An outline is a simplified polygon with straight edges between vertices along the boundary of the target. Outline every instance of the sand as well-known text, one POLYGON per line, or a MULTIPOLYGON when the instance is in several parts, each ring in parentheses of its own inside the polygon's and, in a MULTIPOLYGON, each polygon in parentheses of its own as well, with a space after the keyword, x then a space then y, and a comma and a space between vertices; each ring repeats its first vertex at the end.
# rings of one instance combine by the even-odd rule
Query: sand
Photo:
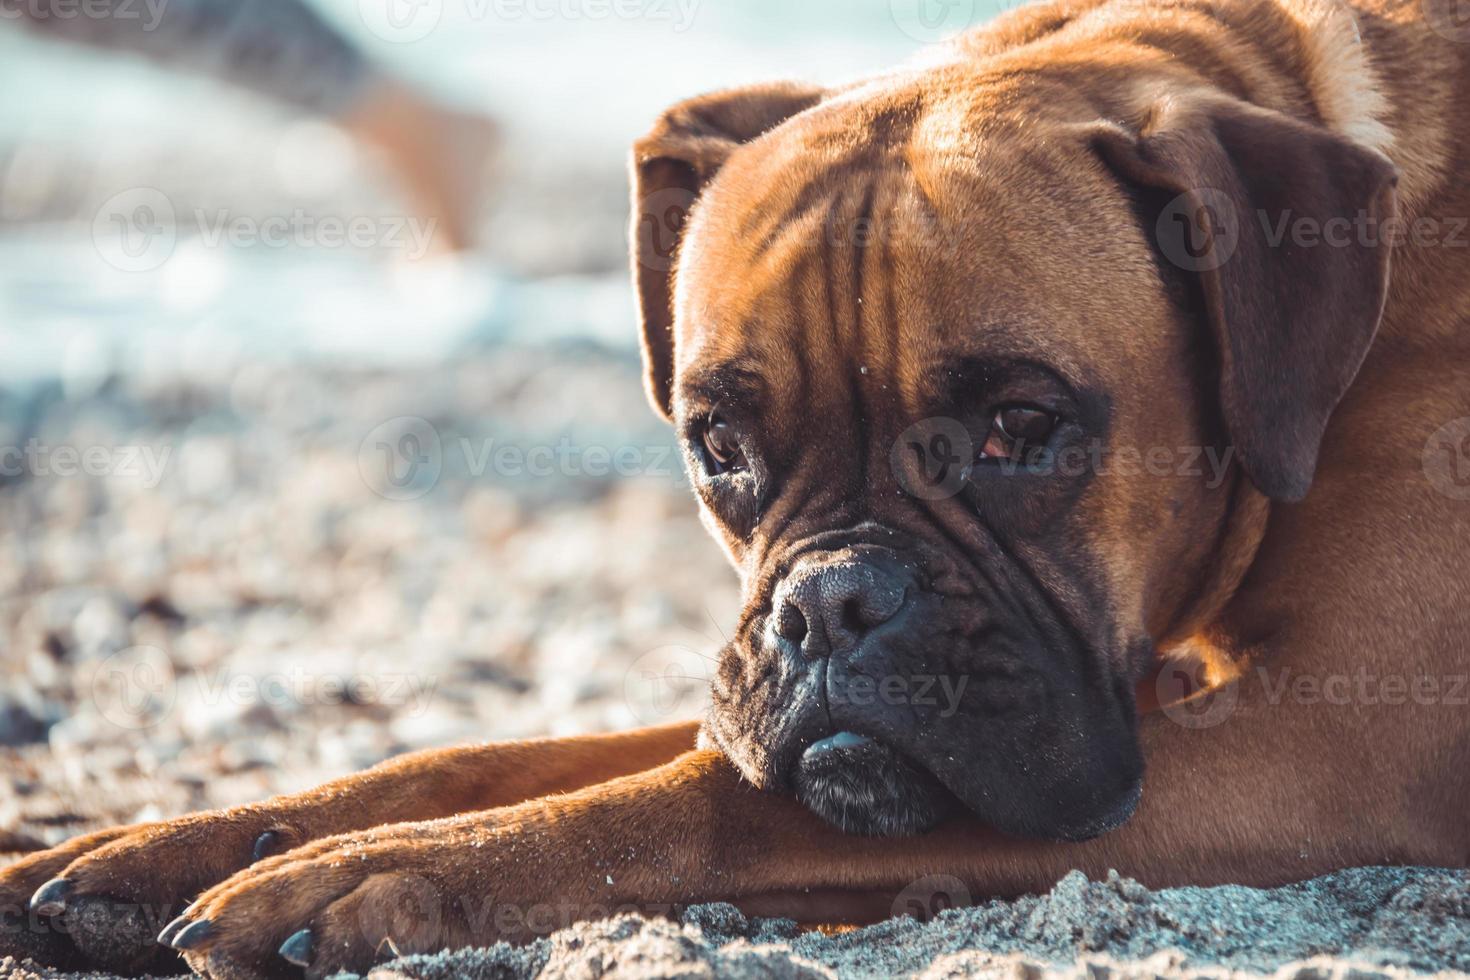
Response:
MULTIPOLYGON (((748 920, 730 905, 709 905, 691 909, 677 922, 628 915, 571 927, 526 947, 501 946, 400 959, 372 970, 370 980, 508 980, 533 977, 598 978, 664 977, 825 978, 994 976, 1019 978, 1250 977, 1359 980, 1426 975, 1465 975, 1470 969, 1470 874, 1435 869, 1365 868, 1346 870, 1305 883, 1267 890, 1231 887, 1150 890, 1118 875, 1096 883, 1074 871, 1047 894, 944 911, 927 923, 903 918, 838 936, 799 932, 788 920, 748 920)), ((23 980, 59 980, 66 975, 0 961, 0 975, 23 980)))
POLYGON ((746 920, 733 907, 714 905, 691 910, 679 925, 627 917, 567 929, 525 950, 507 947, 407 959, 374 972, 374 976, 445 980, 455 977, 849 977, 1060 976, 1064 977, 1272 975, 1282 977, 1369 977, 1470 971, 1470 878, 1463 873, 1422 869, 1355 869, 1271 891, 1236 887, 1175 889, 1153 892, 1123 877, 1094 883, 1074 871, 1046 895, 946 911, 925 924, 906 917, 837 937, 796 933, 791 923, 746 920))

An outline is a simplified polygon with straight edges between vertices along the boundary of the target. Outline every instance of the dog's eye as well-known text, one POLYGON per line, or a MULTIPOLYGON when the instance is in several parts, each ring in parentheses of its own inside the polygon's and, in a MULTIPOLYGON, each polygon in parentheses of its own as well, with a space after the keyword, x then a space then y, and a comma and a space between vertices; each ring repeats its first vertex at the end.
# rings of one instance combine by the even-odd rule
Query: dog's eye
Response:
POLYGON ((1022 463, 1028 462, 1045 447, 1056 424, 1056 417, 1044 410, 1023 406, 1010 406, 999 409, 993 417, 983 445, 978 455, 981 459, 1005 459, 1022 463))
POLYGON ((703 444, 709 470, 712 475, 742 470, 746 467, 744 453, 734 428, 722 417, 717 413, 711 413, 706 422, 703 434, 703 444))

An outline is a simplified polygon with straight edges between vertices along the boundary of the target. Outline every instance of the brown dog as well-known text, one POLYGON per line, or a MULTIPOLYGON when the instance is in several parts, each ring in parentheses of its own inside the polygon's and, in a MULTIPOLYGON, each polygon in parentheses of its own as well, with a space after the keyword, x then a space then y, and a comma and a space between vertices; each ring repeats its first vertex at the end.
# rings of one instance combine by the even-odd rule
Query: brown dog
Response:
POLYGON ((1080 0, 1021 9, 913 67, 835 92, 785 84, 721 93, 674 107, 635 149, 635 247, 651 394, 684 437, 706 517, 743 575, 748 605, 721 665, 707 722, 603 737, 467 748, 410 756, 302 796, 85 837, 0 872, 6 951, 135 967, 145 962, 147 917, 198 899, 161 937, 212 978, 361 969, 383 954, 526 938, 538 928, 529 910, 555 909, 551 924, 617 909, 724 899, 808 919, 868 917, 919 876, 943 872, 985 896, 1046 888, 1067 870, 1120 871, 1152 885, 1285 882, 1353 864, 1464 865, 1470 857, 1470 718, 1463 688, 1470 644, 1470 488, 1458 454, 1470 450, 1470 102, 1470 31, 1443 2, 1311 0, 1080 0), (1212 689, 1177 703, 1179 663, 1212 689))

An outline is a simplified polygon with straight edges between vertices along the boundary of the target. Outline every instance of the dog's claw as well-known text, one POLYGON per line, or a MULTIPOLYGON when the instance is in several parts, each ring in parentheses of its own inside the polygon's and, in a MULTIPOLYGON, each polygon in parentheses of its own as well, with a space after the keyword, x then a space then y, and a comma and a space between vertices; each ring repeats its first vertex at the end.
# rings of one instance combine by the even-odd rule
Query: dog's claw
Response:
POLYGON ((174 940, 178 933, 184 929, 190 922, 186 917, 188 909, 182 914, 168 923, 159 934, 156 941, 162 946, 173 947, 174 940))
POLYGON ((294 965, 304 968, 309 967, 313 948, 313 937, 310 928, 300 930, 289 937, 281 946, 278 951, 280 956, 294 965))
POLYGON ((259 835, 253 846, 252 855, 252 860, 257 862, 272 854, 275 848, 281 842, 281 836, 276 830, 268 830, 259 835))
POLYGON ((30 910, 39 915, 51 917, 59 915, 65 911, 67 900, 72 889, 72 883, 62 878, 54 878, 42 885, 33 895, 29 904, 30 910))
MULTIPOLYGON (((195 948, 208 938, 212 929, 212 922, 207 919, 202 919, 187 924, 173 934, 166 945, 178 951, 187 951, 195 948)), ((171 931, 179 920, 175 920, 160 935, 160 939, 171 931)))

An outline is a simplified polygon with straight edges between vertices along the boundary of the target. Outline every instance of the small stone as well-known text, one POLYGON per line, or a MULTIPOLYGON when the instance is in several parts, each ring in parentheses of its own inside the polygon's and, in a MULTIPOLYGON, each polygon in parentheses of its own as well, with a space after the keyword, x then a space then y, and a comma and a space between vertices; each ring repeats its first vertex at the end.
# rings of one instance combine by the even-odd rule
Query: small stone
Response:
POLYGON ((51 727, 57 719, 57 711, 43 700, 30 686, 21 681, 11 690, 0 692, 0 745, 17 746, 45 741, 51 727))

